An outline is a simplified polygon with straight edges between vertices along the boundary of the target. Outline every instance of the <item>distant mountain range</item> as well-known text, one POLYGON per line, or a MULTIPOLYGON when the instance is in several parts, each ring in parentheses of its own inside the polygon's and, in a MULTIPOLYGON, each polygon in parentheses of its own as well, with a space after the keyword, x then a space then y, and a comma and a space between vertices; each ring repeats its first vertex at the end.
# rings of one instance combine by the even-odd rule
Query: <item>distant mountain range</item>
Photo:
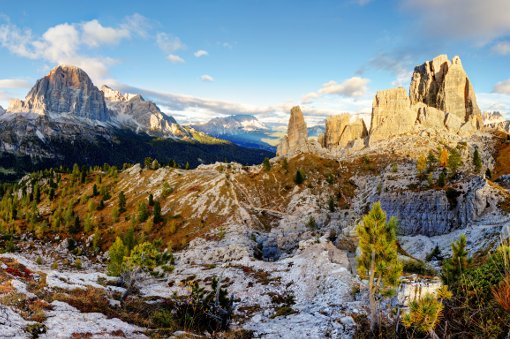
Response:
POLYGON ((245 164, 259 163, 266 157, 275 154, 268 151, 242 148, 227 141, 213 137, 192 128, 179 125, 174 118, 161 112, 155 103, 146 100, 139 94, 124 94, 105 86, 99 90, 84 71, 76 67, 61 65, 51 70, 48 75, 37 81, 24 100, 12 100, 7 110, 0 107, 0 179, 15 179, 26 172, 54 166, 72 166, 74 162, 83 165, 96 165, 106 163, 121 165, 125 162, 142 162, 145 157, 153 157, 164 163, 174 159, 183 166, 187 161, 191 166, 218 161, 235 161, 245 164))
MULTIPOLYGON (((246 115, 234 115, 223 117, 216 117, 205 123, 191 125, 192 128, 218 138, 230 141, 242 147, 255 148, 266 150, 274 152, 276 149, 275 144, 279 139, 281 131, 275 128, 276 126, 264 123, 260 121, 253 115, 246 115)), ((316 137, 325 131, 324 126, 317 125, 308 129, 309 136, 316 137)))

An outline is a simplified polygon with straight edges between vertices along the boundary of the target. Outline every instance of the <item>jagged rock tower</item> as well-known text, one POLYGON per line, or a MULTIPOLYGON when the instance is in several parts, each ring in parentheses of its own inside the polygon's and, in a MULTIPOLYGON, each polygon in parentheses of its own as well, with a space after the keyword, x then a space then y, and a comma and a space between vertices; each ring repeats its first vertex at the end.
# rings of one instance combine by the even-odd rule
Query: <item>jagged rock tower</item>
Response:
POLYGON ((308 136, 307 126, 302 112, 299 106, 296 106, 291 109, 290 117, 288 125, 288 130, 287 135, 282 138, 280 143, 277 149, 277 155, 280 156, 292 155, 299 151, 303 152, 307 150, 307 146, 308 136))

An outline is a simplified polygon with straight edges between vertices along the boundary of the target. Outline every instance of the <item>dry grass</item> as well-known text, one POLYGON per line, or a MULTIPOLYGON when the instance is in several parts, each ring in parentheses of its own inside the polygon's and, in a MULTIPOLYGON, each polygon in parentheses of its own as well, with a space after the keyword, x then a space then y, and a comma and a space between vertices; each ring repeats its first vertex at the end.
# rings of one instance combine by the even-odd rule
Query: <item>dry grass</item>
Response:
POLYGON ((491 290, 494 297, 494 298, 498 303, 505 311, 510 312, 510 275, 507 275, 504 280, 503 280, 498 284, 500 285, 494 286, 491 290))

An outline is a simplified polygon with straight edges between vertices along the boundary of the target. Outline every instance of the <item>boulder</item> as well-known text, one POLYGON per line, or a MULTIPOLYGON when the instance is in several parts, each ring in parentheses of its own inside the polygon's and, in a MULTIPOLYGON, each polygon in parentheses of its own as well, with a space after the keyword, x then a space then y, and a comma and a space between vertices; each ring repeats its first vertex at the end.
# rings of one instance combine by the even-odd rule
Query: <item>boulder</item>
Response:
POLYGON ((378 141, 388 139, 390 137, 408 133, 413 131, 417 116, 416 111, 411 108, 410 100, 404 88, 400 87, 391 89, 379 91, 377 92, 373 102, 371 122, 369 138, 369 143, 371 144, 378 141))

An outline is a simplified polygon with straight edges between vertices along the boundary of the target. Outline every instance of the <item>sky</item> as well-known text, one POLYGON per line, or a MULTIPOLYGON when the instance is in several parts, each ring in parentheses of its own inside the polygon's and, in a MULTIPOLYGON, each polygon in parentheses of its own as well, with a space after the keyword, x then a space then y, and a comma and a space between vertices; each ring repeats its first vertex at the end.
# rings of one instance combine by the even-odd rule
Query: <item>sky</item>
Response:
POLYGON ((24 97, 34 83, 58 64, 71 64, 84 68, 97 86, 105 84, 122 91, 138 93, 156 102, 164 112, 173 116, 182 124, 206 121, 213 117, 234 114, 253 114, 265 123, 286 124, 291 106, 300 105, 310 126, 321 123, 327 115, 344 113, 367 113, 371 111, 373 97, 378 90, 399 86, 408 87, 414 67, 440 54, 459 55, 475 89, 482 111, 499 111, 510 117, 510 0, 340 0, 332 1, 270 0, 94 1, 16 1, 0 0, 0 105, 6 108, 10 99, 24 97))

